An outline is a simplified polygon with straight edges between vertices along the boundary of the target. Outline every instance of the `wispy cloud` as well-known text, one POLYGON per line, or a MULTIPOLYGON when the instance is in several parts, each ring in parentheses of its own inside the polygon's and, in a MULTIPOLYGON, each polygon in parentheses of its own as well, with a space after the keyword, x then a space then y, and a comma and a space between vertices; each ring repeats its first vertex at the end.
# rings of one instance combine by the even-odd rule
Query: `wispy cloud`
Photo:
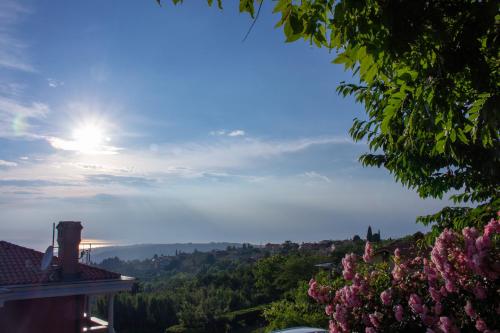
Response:
POLYGON ((16 162, 8 161, 0 159, 0 167, 16 167, 18 164, 16 162))
POLYGON ((140 186, 140 187, 153 185, 155 182, 155 180, 150 178, 145 177, 129 176, 120 176, 105 174, 97 174, 91 175, 86 176, 86 181, 93 184, 106 185, 114 184, 132 186, 140 186))
POLYGON ((13 187, 28 187, 32 188, 41 187, 64 186, 64 187, 69 186, 75 186, 75 184, 67 182, 63 182, 47 180, 39 179, 0 179, 0 187, 6 186, 13 187))
POLYGON ((245 131, 243 130, 234 130, 230 132, 227 135, 231 137, 241 136, 245 136, 245 131))
POLYGON ((49 108, 46 104, 38 102, 34 102, 30 104, 26 104, 12 98, 0 96, 0 137, 8 138, 21 136, 35 138, 41 138, 39 135, 32 131, 32 125, 30 121, 44 119, 49 112, 49 108))
POLYGON ((16 37, 15 28, 23 18, 31 12, 30 8, 29 8, 21 2, 12 0, 4 0, 0 2, 0 67, 23 71, 33 72, 35 70, 27 55, 27 51, 28 45, 20 39, 16 37))
POLYGON ((60 87, 58 86, 63 86, 65 82, 57 80, 52 78, 48 78, 47 81, 48 85, 53 88, 60 87))
POLYGON ((245 136, 246 134, 247 133, 243 130, 242 129, 228 130, 221 129, 221 130, 212 131, 211 130, 210 135, 215 136, 225 136, 232 137, 245 136))
POLYGON ((327 145, 347 145, 354 144, 350 139, 343 137, 313 137, 300 139, 280 140, 267 140, 251 138, 236 141, 223 139, 207 143, 190 143, 171 145, 158 145, 158 149, 154 152, 138 152, 134 151, 126 152, 115 158, 124 161, 137 161, 136 170, 146 172, 161 170, 195 170, 199 172, 207 171, 224 172, 243 169, 252 169, 262 162, 268 162, 274 157, 301 152, 314 146, 327 145))
POLYGON ((314 171, 310 171, 306 172, 302 175, 308 178, 313 180, 317 180, 328 183, 330 183, 333 181, 328 177, 326 176, 321 174, 314 171))
MULTIPOLYGON (((226 138, 217 139, 212 142, 198 143, 192 142, 181 144, 160 144, 154 152, 148 149, 126 149, 117 154, 86 155, 71 151, 56 150, 39 161, 32 159, 24 161, 15 168, 3 168, 2 177, 5 181, 0 182, 0 187, 4 186, 26 188, 46 188, 50 186, 69 186, 64 195, 80 194, 84 189, 86 194, 102 191, 102 186, 107 186, 106 190, 114 194, 133 191, 139 191, 146 186, 153 186, 158 189, 177 182, 195 182, 202 180, 221 182, 241 182, 254 183, 261 182, 268 177, 283 176, 287 173, 282 169, 278 175, 275 171, 262 171, 264 165, 271 165, 285 157, 290 159, 291 163, 300 163, 298 160, 294 162, 293 155, 321 145, 340 146, 354 144, 350 140, 340 137, 315 137, 291 140, 269 140, 248 138, 234 141, 226 138), (44 175, 43 181, 33 181, 33 175, 44 175)), ((325 181, 329 178, 311 170, 305 177, 325 181)), ((55 195, 53 190, 46 190, 46 195, 55 195)))

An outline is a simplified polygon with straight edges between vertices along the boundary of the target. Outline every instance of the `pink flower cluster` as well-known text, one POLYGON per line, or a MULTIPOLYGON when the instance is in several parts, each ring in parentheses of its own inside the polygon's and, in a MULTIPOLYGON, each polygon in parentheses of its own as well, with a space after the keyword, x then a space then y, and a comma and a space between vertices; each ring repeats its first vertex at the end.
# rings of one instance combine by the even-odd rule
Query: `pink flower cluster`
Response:
POLYGON ((330 288, 326 286, 321 286, 313 279, 311 279, 309 283, 308 295, 316 300, 321 303, 326 303, 329 299, 330 288))
POLYGON ((357 259, 355 253, 350 253, 352 254, 347 254, 342 260, 343 272, 343 276, 345 280, 351 280, 353 279, 355 275, 356 265, 357 259))
POLYGON ((500 287, 500 211, 499 217, 490 221, 482 232, 473 227, 464 228, 461 234, 446 229, 437 238, 428 258, 416 257, 404 261, 398 248, 394 254, 394 266, 387 271, 387 265, 371 264, 373 256, 373 249, 371 244, 367 241, 363 258, 364 264, 359 262, 355 254, 348 254, 342 259, 344 286, 336 290, 328 286, 319 285, 313 278, 310 282, 309 296, 325 306, 325 314, 330 317, 329 329, 331 333, 356 332, 372 333, 389 331, 394 332, 419 331, 430 333, 448 333, 469 332, 500 333, 500 298, 498 294, 500 287))
POLYGON ((363 257, 364 262, 367 263, 371 262, 373 255, 373 249, 370 242, 368 241, 367 240, 365 247, 365 249, 363 257))

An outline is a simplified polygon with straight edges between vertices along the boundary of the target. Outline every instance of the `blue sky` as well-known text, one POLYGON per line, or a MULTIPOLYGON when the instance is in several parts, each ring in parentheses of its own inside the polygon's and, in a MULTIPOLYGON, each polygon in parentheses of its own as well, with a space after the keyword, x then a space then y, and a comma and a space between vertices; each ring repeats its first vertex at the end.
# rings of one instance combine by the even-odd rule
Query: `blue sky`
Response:
POLYGON ((335 94, 335 87, 340 81, 353 79, 341 67, 329 64, 335 55, 301 42, 286 45, 282 31, 274 28, 277 18, 266 5, 248 40, 241 42, 251 22, 229 0, 222 12, 199 1, 189 1, 177 8, 167 4, 160 9, 154 1, 27 1, 3 0, 0 8, 0 239, 40 248, 49 242, 51 223, 61 220, 82 220, 86 237, 118 243, 237 241, 260 243, 289 240, 304 241, 350 237, 354 234, 364 235, 368 225, 382 230, 382 236, 398 236, 421 229, 413 222, 417 215, 433 212, 444 204, 436 200, 421 200, 414 192, 401 188, 385 170, 361 168, 356 158, 367 149, 365 143, 353 143, 347 133, 354 117, 363 117, 362 107, 335 94))

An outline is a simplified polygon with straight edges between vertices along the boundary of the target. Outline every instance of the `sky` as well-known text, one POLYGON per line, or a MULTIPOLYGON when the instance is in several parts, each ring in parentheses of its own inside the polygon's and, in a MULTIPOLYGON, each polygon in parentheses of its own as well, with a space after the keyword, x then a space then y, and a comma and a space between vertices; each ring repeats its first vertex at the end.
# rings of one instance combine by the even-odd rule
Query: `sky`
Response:
POLYGON ((362 106, 337 95, 335 88, 342 81, 356 80, 340 66, 331 64, 335 53, 313 47, 306 42, 285 43, 282 30, 273 28, 279 17, 272 14, 271 4, 264 5, 258 21, 246 41, 242 41, 251 23, 249 16, 239 14, 234 1, 226 1, 224 11, 208 7, 204 1, 188 1, 177 8, 167 3, 161 8, 153 1, 92 0, 75 2, 59 0, 22 1, 2 0, 0 4, 0 239, 39 249, 51 243, 51 223, 64 220, 83 221, 84 237, 102 240, 115 244, 229 241, 260 244, 290 240, 299 242, 350 238, 357 233, 363 237, 369 224, 384 237, 396 237, 424 229, 415 223, 415 216, 434 212, 446 203, 438 200, 421 200, 414 191, 402 188, 385 169, 363 168, 356 159, 368 150, 365 142, 352 142, 347 133, 354 117, 364 117, 362 106))

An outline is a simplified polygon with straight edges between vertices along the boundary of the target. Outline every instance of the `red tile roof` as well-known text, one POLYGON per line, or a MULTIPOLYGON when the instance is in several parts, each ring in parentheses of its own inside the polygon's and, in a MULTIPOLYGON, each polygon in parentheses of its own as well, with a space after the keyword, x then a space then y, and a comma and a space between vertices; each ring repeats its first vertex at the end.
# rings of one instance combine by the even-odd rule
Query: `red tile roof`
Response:
MULTIPOLYGON (((44 272, 40 268, 42 259, 44 254, 40 252, 0 240, 0 286, 14 285, 33 284, 56 282, 62 282, 56 270, 50 269, 44 272)), ((84 264, 79 264, 81 269, 81 274, 78 281, 91 281, 111 279, 116 279, 120 278, 120 274, 111 272, 84 264)), ((59 261, 57 257, 54 257, 53 264, 57 265, 59 261)))

